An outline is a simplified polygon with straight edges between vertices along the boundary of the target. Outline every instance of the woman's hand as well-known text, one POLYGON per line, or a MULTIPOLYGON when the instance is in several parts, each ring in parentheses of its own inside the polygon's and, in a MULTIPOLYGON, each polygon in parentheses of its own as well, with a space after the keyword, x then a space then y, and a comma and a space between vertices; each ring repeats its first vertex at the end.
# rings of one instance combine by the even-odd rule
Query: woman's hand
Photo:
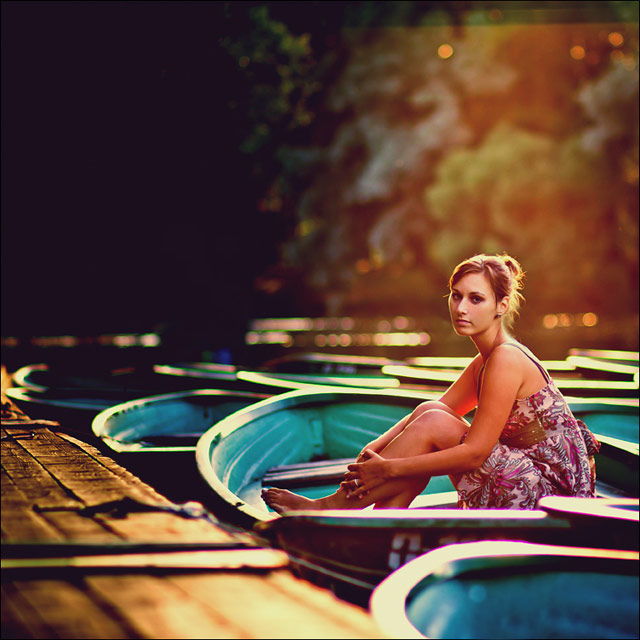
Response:
POLYGON ((345 474, 345 480, 341 483, 341 487, 347 491, 347 498, 356 497, 360 498, 365 494, 376 487, 382 485, 389 477, 389 469, 390 461, 384 458, 371 449, 366 448, 361 452, 356 462, 348 465, 348 470, 345 474))
POLYGON ((385 444, 378 444, 377 440, 373 440, 373 441, 363 447, 363 448, 356 458, 357 463, 363 462, 369 457, 366 455, 366 451, 378 453, 384 448, 385 444))

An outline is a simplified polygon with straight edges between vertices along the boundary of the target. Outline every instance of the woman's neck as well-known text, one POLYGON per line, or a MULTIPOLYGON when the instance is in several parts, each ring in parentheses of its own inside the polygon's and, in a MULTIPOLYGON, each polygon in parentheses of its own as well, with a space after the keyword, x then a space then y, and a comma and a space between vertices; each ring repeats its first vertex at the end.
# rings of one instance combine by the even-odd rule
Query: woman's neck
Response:
POLYGON ((496 346, 514 340, 500 324, 496 331, 490 331, 471 337, 483 360, 485 363, 496 346))

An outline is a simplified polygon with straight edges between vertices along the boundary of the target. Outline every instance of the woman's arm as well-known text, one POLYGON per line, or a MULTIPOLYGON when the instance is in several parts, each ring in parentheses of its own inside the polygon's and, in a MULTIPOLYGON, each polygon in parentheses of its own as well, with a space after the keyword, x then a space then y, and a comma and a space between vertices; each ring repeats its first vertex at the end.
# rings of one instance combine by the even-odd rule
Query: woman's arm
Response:
MULTIPOLYGON (((476 389, 477 377, 482 361, 479 354, 464 370, 456 381, 452 383, 441 397, 440 400, 461 417, 465 415, 477 405, 477 394, 476 389)), ((400 434, 414 413, 406 416, 392 427, 365 446, 358 456, 357 461, 362 461, 364 452, 368 449, 376 453, 380 453, 396 436, 400 434)))
POLYGON ((349 465, 349 471, 356 471, 361 483, 353 495, 369 490, 389 479, 452 474, 473 470, 481 465, 494 447, 507 420, 518 392, 523 380, 523 367, 516 351, 497 347, 487 362, 482 391, 476 413, 464 443, 450 448, 403 458, 385 459, 373 452, 366 454, 366 461, 349 465))
MULTIPOLYGON (((451 384, 440 400, 461 417, 462 417, 477 405, 476 384, 477 376, 482 361, 479 354, 464 370, 456 381, 451 384)), ((358 457, 358 461, 362 461, 364 452, 367 448, 379 454, 396 436, 400 434, 414 413, 406 416, 391 428, 363 447, 358 457)))
POLYGON ((440 400, 459 415, 462 417, 475 408, 478 402, 477 395, 477 379, 482 363, 482 359, 479 353, 464 370, 458 378, 452 383, 441 397, 440 400))

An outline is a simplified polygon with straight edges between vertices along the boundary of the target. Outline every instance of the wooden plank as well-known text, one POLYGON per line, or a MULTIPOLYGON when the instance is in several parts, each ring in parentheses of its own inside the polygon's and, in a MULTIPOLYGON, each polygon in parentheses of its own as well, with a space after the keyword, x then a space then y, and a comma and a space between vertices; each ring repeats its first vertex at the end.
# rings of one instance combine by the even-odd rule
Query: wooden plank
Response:
POLYGON ((169 580, 181 588, 184 592, 219 611, 241 628, 244 637, 261 638, 363 638, 383 638, 366 611, 337 599, 333 594, 284 572, 271 572, 266 576, 230 574, 170 576, 169 580), (251 611, 251 616, 246 615, 246 611, 251 611))
MULTIPOLYGON (((87 638, 133 638, 140 637, 114 612, 104 607, 102 602, 87 595, 84 582, 74 583, 69 580, 53 580, 41 579, 32 581, 17 581, 11 584, 11 594, 4 594, 2 605, 3 610, 7 601, 13 609, 20 607, 22 601, 28 603, 30 609, 36 612, 46 628, 46 634, 32 636, 34 629, 25 629, 30 635, 16 637, 80 639, 87 638)), ((21 623, 17 616, 13 620, 16 626, 21 623)))
MULTIPOLYGON (((175 586, 169 579, 152 576, 91 576, 86 578, 86 584, 92 595, 98 596, 109 604, 110 608, 118 613, 139 636, 149 638, 243 638, 250 637, 223 614, 224 609, 216 604, 216 593, 210 593, 211 603, 207 606, 175 586)), ((244 609, 244 617, 248 617, 249 609, 244 609)))
POLYGON ((3 468, 2 473, 2 519, 1 523, 2 539, 38 540, 63 539, 64 535, 31 509, 31 503, 3 468))
POLYGON ((285 552, 267 548, 241 548, 235 549, 215 548, 211 550, 170 551, 166 550, 123 553, 108 553, 80 554, 76 556, 24 556, 2 558, 3 577, 10 575, 16 578, 25 578, 35 575, 67 575, 88 573, 145 571, 156 569, 177 571, 230 570, 266 570, 287 567, 289 563, 288 557, 285 552))
POLYGON ((55 637, 50 627, 48 627, 42 618, 39 610, 30 603, 28 599, 23 597, 19 590, 12 584, 8 583, 1 586, 1 603, 0 612, 2 635, 3 640, 11 638, 48 638, 55 637))

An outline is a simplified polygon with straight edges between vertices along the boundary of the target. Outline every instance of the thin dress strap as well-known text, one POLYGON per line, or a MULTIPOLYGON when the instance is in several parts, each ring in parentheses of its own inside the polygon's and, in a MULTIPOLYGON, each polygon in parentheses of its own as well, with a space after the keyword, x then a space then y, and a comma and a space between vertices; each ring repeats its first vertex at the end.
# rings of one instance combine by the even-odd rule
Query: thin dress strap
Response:
POLYGON ((546 382, 548 383, 551 381, 550 377, 546 371, 538 361, 528 353, 523 346, 517 343, 510 343, 506 342, 502 344, 514 346, 523 352, 538 368, 542 374, 546 382))
MULTIPOLYGON (((528 353, 521 345, 517 343, 513 343, 505 342, 504 345, 509 345, 513 346, 517 348, 533 362, 537 366, 544 378, 548 385, 551 381, 550 377, 546 371, 539 362, 528 353)), ((482 373, 486 364, 483 362, 478 374, 477 385, 477 393, 478 397, 480 394, 482 382, 482 373)))

